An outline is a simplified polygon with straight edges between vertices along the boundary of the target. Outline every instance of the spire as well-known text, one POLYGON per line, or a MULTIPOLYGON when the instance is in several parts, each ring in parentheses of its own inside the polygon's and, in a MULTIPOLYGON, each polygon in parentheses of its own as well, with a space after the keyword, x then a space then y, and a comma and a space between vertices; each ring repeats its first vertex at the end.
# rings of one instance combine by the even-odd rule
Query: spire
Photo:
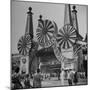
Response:
POLYGON ((32 17, 33 13, 32 12, 31 13, 32 9, 30 6, 28 10, 29 10, 27 13, 27 18, 26 27, 25 34, 29 34, 31 37, 32 40, 33 38, 33 22, 32 17))
POLYGON ((39 23, 43 22, 42 17, 42 15, 40 15, 38 21, 38 28, 40 26, 41 28, 41 24, 39 23))
POLYGON ((44 21, 42 19, 42 15, 40 15, 38 20, 38 24, 39 26, 40 22, 44 21))
POLYGON ((71 11, 70 4, 65 4, 65 12, 64 21, 64 25, 68 24, 72 25, 72 24, 71 11))
POLYGON ((77 12, 75 4, 73 7, 72 14, 72 20, 73 26, 76 30, 78 40, 80 40, 80 42, 83 38, 79 33, 78 23, 77 16, 77 12))
POLYGON ((38 21, 42 21, 42 15, 40 15, 38 21))

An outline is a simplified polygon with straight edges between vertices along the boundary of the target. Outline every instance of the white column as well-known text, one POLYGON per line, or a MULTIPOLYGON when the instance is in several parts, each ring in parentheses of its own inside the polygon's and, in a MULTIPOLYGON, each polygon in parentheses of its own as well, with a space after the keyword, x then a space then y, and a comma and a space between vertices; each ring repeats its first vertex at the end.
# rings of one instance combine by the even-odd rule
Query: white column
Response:
POLYGON ((64 67, 64 62, 61 62, 61 76, 60 74, 61 85, 64 85, 64 69, 63 71, 64 67))

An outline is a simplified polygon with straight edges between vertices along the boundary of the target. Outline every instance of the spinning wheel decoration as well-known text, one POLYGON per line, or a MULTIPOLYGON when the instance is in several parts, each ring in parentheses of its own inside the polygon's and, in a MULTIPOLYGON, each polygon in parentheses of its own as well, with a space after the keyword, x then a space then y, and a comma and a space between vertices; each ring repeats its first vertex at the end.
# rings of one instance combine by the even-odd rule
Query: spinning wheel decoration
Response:
POLYGON ((26 44, 27 43, 31 41, 31 38, 29 34, 27 34, 23 37, 25 37, 26 44))
POLYGON ((45 20, 43 21, 44 20, 40 21, 36 32, 37 38, 38 41, 41 46, 45 48, 50 47, 52 44, 52 40, 51 40, 55 31, 54 26, 50 20, 45 20))
POLYGON ((62 28, 59 30, 59 34, 57 36, 57 41, 60 47, 64 49, 68 49, 68 48, 72 47, 76 40, 76 30, 70 25, 68 24, 66 25, 62 28))
POLYGON ((27 55, 31 47, 31 40, 30 35, 27 35, 23 36, 20 38, 17 46, 18 46, 18 50, 20 54, 25 55, 27 55))

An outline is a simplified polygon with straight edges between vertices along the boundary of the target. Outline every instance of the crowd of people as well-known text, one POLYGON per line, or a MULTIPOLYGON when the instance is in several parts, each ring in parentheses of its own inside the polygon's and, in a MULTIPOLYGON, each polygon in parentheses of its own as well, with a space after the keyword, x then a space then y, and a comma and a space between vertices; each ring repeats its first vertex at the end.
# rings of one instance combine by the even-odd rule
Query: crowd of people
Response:
MULTIPOLYGON (((21 89, 25 88, 23 89, 34 88, 41 88, 42 86, 42 82, 43 78, 41 77, 43 77, 40 71, 40 69, 37 69, 37 71, 34 75, 33 73, 32 82, 33 82, 32 85, 30 80, 31 80, 30 74, 19 74, 19 69, 20 71, 19 66, 18 69, 17 67, 15 71, 12 75, 12 79, 11 77, 12 80, 11 85, 12 89, 21 89)), ((77 85, 77 84, 79 80, 78 79, 80 78, 78 74, 79 73, 73 70, 70 69, 66 71, 62 70, 58 78, 59 81, 60 79, 61 84, 64 85, 64 80, 66 80, 67 78, 68 84, 69 85, 71 86, 72 85, 77 85)))
POLYGON ((19 74, 19 67, 17 67, 15 71, 12 75, 11 81, 12 79, 11 84, 11 88, 14 89, 23 89, 36 88, 40 88, 41 86, 41 82, 42 78, 41 77, 40 71, 38 68, 37 71, 33 76, 33 85, 31 85, 30 81, 31 79, 30 74, 19 74))
POLYGON ((68 78, 68 83, 70 86, 74 84, 75 85, 77 85, 78 81, 78 75, 76 71, 68 70, 68 75, 67 80, 68 78))
POLYGON ((62 70, 61 75, 60 74, 61 79, 59 80, 61 80, 61 84, 64 85, 64 80, 68 80, 68 85, 71 85, 69 86, 73 85, 77 85, 80 79, 86 79, 88 77, 85 76, 85 72, 78 72, 72 69, 68 69, 66 70, 62 70))

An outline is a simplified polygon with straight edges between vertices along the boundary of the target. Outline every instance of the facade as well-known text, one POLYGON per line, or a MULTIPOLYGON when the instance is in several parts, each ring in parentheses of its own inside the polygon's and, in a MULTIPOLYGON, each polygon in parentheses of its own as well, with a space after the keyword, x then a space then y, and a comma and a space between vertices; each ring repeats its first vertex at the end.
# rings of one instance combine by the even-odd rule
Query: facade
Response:
POLYGON ((58 61, 55 55, 52 47, 48 47, 50 48, 45 48, 40 50, 37 52, 37 56, 39 59, 41 72, 44 73, 55 73, 56 70, 56 72, 60 71, 61 67, 61 62, 58 61))
POLYGON ((87 19, 86 21, 87 15, 87 11, 88 7, 84 5, 79 5, 67 4, 57 5, 48 3, 26 2, 16 2, 14 1, 10 4, 12 4, 12 32, 12 52, 17 52, 17 54, 12 54, 11 57, 11 66, 12 64, 11 71, 11 88, 14 89, 26 89, 39 87, 38 88, 44 87, 57 86, 82 85, 87 84, 87 56, 87 33, 85 39, 86 40, 83 40, 83 36, 88 32, 84 30, 86 29, 87 31, 87 19), (26 13, 27 8, 28 6, 28 10, 26 13), (23 19, 26 18, 26 20, 23 19), (32 10, 33 7, 33 12, 32 10), (78 74, 78 79, 77 77, 78 74))
MULTIPOLYGON (((65 5, 65 14, 64 21, 64 25, 69 24, 75 28, 76 30, 77 38, 76 45, 74 46, 74 44, 72 49, 70 52, 67 52, 67 50, 63 51, 65 52, 64 55, 62 50, 62 52, 63 56, 67 58, 64 58, 63 63, 62 63, 57 59, 55 55, 52 47, 46 48, 45 48, 38 50, 38 45, 37 47, 36 42, 34 47, 34 42, 35 42, 33 38, 34 37, 33 32, 33 21, 32 10, 31 12, 32 8, 30 7, 28 12, 27 13, 27 20, 26 25, 25 36, 30 35, 32 40, 31 40, 32 42, 31 49, 30 49, 32 54, 33 50, 36 50, 37 53, 34 56, 33 60, 30 60, 33 58, 30 56, 30 52, 28 55, 20 56, 21 57, 20 59, 26 58, 26 59, 29 64, 27 65, 28 71, 27 71, 28 73, 32 71, 33 72, 35 72, 39 67, 40 66, 39 63, 43 66, 40 67, 44 66, 45 68, 45 63, 47 67, 48 63, 50 65, 54 65, 56 66, 59 62, 60 66, 61 64, 64 65, 65 70, 66 68, 70 69, 69 68, 73 69, 74 67, 77 71, 81 71, 82 70, 83 62, 83 54, 82 49, 81 47, 79 51, 78 51, 76 56, 74 57, 73 58, 72 53, 74 53, 74 50, 75 50, 79 47, 78 46, 77 41, 82 41, 83 38, 82 37, 79 33, 78 22, 77 15, 77 11, 75 6, 73 6, 73 10, 71 12, 71 9, 70 4, 66 4, 68 5, 65 5), (30 61, 32 61, 32 67, 30 67, 30 61), (30 68, 31 70, 31 71, 29 70, 30 68), (75 47, 75 49, 74 49, 73 48, 75 47), (68 56, 69 54, 69 58, 68 56), (77 70, 76 68, 77 66, 77 70)), ((40 20, 39 18, 38 23, 42 22, 43 20, 42 21, 42 17, 40 14, 40 20)), ((22 67, 21 65, 20 69, 22 67)), ((22 54, 24 54, 23 52, 22 54)), ((22 63, 21 64, 22 66, 22 63)), ((60 67, 59 68, 60 70, 60 67)))

